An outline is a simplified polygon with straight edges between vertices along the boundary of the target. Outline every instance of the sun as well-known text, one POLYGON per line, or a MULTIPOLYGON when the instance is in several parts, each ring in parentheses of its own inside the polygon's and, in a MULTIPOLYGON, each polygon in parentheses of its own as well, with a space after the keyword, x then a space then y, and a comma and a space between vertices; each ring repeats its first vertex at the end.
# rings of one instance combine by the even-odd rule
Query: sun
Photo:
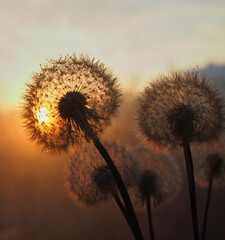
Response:
POLYGON ((40 124, 41 123, 47 123, 49 120, 50 119, 48 115, 49 115, 49 112, 46 107, 41 107, 39 111, 37 113, 37 118, 40 124))

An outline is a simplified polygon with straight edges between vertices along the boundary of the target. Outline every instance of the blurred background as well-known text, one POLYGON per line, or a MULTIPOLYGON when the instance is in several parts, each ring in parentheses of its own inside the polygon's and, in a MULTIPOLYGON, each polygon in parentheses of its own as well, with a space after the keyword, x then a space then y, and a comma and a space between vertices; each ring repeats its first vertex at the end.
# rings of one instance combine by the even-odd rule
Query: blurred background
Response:
MULTIPOLYGON (((53 156, 40 151, 40 147, 29 141, 27 133, 22 127, 21 112, 21 96, 30 77, 33 72, 39 71, 40 65, 45 63, 47 59, 56 58, 61 55, 76 53, 86 54, 102 61, 118 76, 125 96, 125 101, 120 111, 119 118, 114 121, 111 128, 106 130, 112 132, 117 138, 131 146, 135 146, 137 139, 134 131, 135 126, 132 121, 135 108, 135 100, 137 95, 149 81, 159 74, 179 70, 190 70, 197 67, 225 90, 225 47, 224 43, 225 33, 225 6, 224 1, 216 0, 173 0, 169 2, 162 0, 158 1, 136 0, 111 1, 105 0, 62 1, 56 0, 0 0, 0 162, 0 240, 51 240, 94 239, 98 240, 107 239, 132 239, 132 236, 120 212, 113 203, 107 203, 95 208, 83 208, 77 207, 68 195, 65 185, 64 168, 68 155, 53 156)), ((184 175, 183 187, 178 197, 166 205, 154 211, 153 215, 157 239, 179 239, 188 240, 192 238, 191 221, 185 174, 184 175)), ((207 240, 214 239, 221 240, 225 238, 224 222, 225 218, 225 208, 224 204, 225 190, 213 190, 210 208, 207 235, 207 240)), ((197 187, 200 223, 202 219, 206 191, 197 187)), ((148 237, 147 219, 144 211, 138 211, 138 216, 146 238, 148 237)), ((183 162, 182 156, 176 155, 178 161, 183 162)))

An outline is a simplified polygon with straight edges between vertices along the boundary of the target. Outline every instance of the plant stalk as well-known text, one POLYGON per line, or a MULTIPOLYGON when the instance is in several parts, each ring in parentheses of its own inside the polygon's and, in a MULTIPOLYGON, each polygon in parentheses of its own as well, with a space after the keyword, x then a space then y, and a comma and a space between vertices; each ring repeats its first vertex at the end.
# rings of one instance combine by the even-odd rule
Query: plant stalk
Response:
POLYGON ((190 147, 190 144, 184 141, 183 142, 183 149, 186 165, 187 179, 188 177, 189 192, 191 208, 192 216, 192 221, 194 234, 194 238, 195 240, 199 240, 199 234, 198 221, 197 210, 196 193, 195 189, 194 172, 192 158, 190 147))
POLYGON ((149 196, 146 200, 147 213, 148 217, 149 229, 150 238, 151 240, 155 240, 154 230, 153 226, 152 215, 151 203, 150 198, 149 196))
POLYGON ((114 199, 121 211, 129 226, 132 231, 133 234, 136 239, 136 234, 134 230, 134 228, 131 221, 130 220, 130 219, 127 214, 126 210, 123 203, 122 202, 117 193, 113 192, 112 195, 114 199))
POLYGON ((105 160, 116 182, 122 197, 128 217, 129 217, 135 232, 136 238, 138 240, 143 240, 142 232, 141 232, 140 228, 134 209, 132 204, 126 187, 119 172, 116 167, 108 153, 99 139, 96 134, 95 137, 92 138, 95 146, 99 152, 105 160))
MULTIPOLYGON (((132 203, 125 184, 118 170, 107 151, 101 142, 96 132, 93 128, 89 123, 87 119, 83 118, 79 120, 79 123, 80 127, 85 134, 86 137, 92 139, 93 142, 95 146, 101 155, 104 159, 109 168, 116 183, 120 192, 122 199, 124 203, 127 216, 130 220, 128 221, 131 223, 130 227, 133 226, 132 232, 134 232, 136 237, 136 240, 143 240, 142 232, 141 231, 132 203)), ((76 117, 73 118, 76 119, 76 117)))
POLYGON ((208 214, 210 199, 212 190, 213 180, 213 173, 211 173, 208 186, 207 200, 206 201, 205 210, 203 223, 202 232, 202 240, 204 240, 205 239, 206 231, 207 222, 208 214))

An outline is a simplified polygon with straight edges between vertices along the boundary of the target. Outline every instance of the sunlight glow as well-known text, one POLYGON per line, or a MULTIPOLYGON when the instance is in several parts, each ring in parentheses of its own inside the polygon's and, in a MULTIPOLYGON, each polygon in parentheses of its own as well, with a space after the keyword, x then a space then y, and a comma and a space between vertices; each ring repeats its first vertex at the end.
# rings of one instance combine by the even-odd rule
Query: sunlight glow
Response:
POLYGON ((45 108, 47 107, 44 107, 40 108, 40 109, 37 113, 37 118, 40 123, 46 122, 45 123, 49 121, 49 115, 48 117, 49 111, 45 108))

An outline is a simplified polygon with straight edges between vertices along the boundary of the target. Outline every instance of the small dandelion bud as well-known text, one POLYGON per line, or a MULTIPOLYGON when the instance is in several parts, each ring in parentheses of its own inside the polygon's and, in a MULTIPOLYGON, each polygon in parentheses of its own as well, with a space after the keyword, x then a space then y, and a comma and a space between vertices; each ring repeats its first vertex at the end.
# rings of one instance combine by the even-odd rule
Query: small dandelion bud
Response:
POLYGON ((139 106, 137 119, 139 127, 148 140, 159 147, 164 147, 173 148, 178 145, 182 146, 185 141, 188 144, 192 142, 203 143, 216 139, 220 136, 224 128, 224 101, 222 95, 222 93, 211 84, 209 82, 205 76, 200 76, 198 71, 190 72, 176 72, 168 76, 161 75, 159 78, 154 81, 150 82, 149 86, 145 89, 139 99, 139 106))
POLYGON ((117 82, 117 78, 101 63, 87 57, 82 56, 79 58, 75 55, 53 60, 49 60, 47 64, 41 67, 40 73, 34 73, 32 77, 32 83, 27 85, 26 91, 23 97, 24 101, 23 111, 23 115, 25 126, 28 130, 32 138, 46 150, 52 152, 66 151, 71 145, 75 145, 80 142, 84 137, 88 140, 91 131, 88 132, 88 126, 97 133, 101 132, 110 122, 112 118, 117 112, 118 107, 121 102, 121 94, 117 82))

